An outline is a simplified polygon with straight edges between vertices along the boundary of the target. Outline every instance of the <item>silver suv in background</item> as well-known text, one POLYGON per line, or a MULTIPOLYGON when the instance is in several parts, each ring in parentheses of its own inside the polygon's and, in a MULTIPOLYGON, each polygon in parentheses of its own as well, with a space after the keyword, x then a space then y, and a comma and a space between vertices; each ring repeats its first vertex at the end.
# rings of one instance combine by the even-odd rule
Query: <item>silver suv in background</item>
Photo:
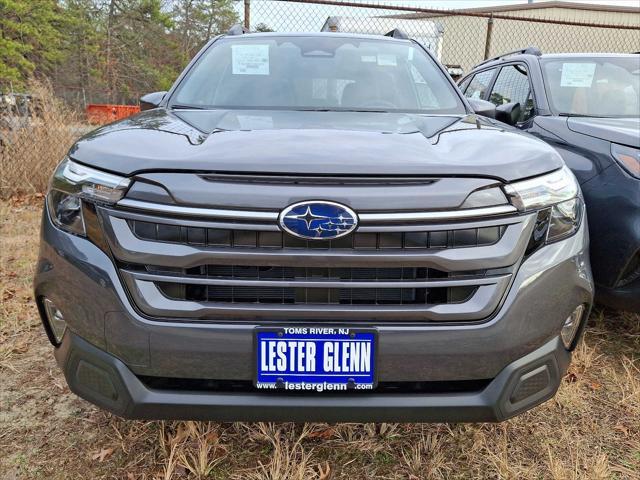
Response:
POLYGON ((585 210, 578 182, 555 150, 543 142, 477 113, 493 114, 486 102, 467 101, 438 62, 421 45, 396 30, 386 37, 342 34, 241 34, 237 29, 206 44, 169 91, 143 96, 143 113, 96 130, 78 141, 55 171, 46 200, 34 294, 57 359, 73 392, 123 417, 281 421, 501 421, 554 396, 590 310, 593 294, 585 210))

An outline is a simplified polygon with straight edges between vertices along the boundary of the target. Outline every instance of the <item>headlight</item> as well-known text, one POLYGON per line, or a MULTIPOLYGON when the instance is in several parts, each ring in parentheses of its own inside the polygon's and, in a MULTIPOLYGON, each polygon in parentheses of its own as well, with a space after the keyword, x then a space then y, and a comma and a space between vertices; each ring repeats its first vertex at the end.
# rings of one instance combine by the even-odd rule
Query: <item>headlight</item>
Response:
POLYGON ((523 181, 506 185, 504 189, 513 205, 523 212, 538 211, 536 225, 531 239, 527 248, 528 255, 544 244, 554 242, 569 237, 577 231, 580 225, 583 207, 578 183, 570 170, 566 166, 561 169, 551 173, 523 181))
POLYGON ((611 154, 618 163, 633 176, 640 179, 640 149, 625 146, 612 143, 611 146, 611 154))
POLYGON ((554 172, 527 180, 510 184, 505 186, 505 191, 509 197, 512 204, 521 211, 528 211, 535 210, 575 198, 579 192, 578 184, 572 172, 566 166, 554 172))
POLYGON ((85 235, 85 228, 82 210, 82 201, 87 200, 100 203, 113 204, 123 197, 130 183, 129 179, 101 171, 75 163, 66 157, 57 167, 51 180, 47 197, 47 202, 51 218, 58 227, 76 234, 85 235))
POLYGON ((547 243, 563 239, 573 234, 577 229, 580 224, 582 208, 582 201, 577 197, 557 204, 552 207, 547 236, 547 243))
POLYGON ((59 227, 65 230, 81 235, 85 235, 85 226, 82 211, 82 204, 79 197, 55 190, 51 190, 48 195, 47 202, 51 219, 59 227))

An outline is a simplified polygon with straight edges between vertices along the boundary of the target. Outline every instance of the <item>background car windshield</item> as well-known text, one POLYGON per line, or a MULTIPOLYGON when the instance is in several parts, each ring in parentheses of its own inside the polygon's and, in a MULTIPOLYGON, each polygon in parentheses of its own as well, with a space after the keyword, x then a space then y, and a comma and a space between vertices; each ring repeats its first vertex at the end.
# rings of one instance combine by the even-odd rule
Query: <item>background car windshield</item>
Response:
POLYGON ((224 38, 215 42, 181 83, 171 100, 171 104, 204 108, 347 110, 419 112, 432 113, 464 113, 465 109, 455 90, 435 63, 420 47, 408 42, 395 42, 342 37, 269 37, 224 38))
POLYGON ((638 117, 640 109, 640 56, 630 56, 628 57, 584 57, 547 60, 542 63, 548 95, 553 108, 560 114, 606 117, 638 117))

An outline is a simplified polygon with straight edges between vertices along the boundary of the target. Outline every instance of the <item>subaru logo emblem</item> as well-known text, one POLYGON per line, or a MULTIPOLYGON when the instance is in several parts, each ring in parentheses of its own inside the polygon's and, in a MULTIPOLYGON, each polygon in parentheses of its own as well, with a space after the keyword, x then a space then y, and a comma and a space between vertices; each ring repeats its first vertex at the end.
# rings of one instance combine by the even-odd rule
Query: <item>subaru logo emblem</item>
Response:
POLYGON ((358 220, 354 211, 344 205, 327 201, 306 201, 291 205, 283 210, 279 217, 279 224, 283 230, 294 236, 305 239, 335 239, 350 234, 357 228, 358 220))

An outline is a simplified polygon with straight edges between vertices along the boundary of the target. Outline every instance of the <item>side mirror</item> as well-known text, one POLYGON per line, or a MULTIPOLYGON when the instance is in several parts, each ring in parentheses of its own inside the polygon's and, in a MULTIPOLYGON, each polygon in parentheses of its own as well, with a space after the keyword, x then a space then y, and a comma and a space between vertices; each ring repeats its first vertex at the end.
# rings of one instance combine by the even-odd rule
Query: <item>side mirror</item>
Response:
POLYGON ((467 99, 471 106, 474 112, 479 115, 491 118, 495 118, 496 112, 496 107, 493 103, 481 99, 473 98, 469 98, 467 99))
POLYGON ((521 110, 520 103, 516 102, 510 102, 496 107, 495 112, 495 119, 504 123, 511 125, 515 125, 518 121, 521 114, 521 110))
POLYGON ((140 110, 143 111, 152 109, 158 107, 167 92, 165 91, 156 92, 150 93, 145 95, 140 98, 140 110))

